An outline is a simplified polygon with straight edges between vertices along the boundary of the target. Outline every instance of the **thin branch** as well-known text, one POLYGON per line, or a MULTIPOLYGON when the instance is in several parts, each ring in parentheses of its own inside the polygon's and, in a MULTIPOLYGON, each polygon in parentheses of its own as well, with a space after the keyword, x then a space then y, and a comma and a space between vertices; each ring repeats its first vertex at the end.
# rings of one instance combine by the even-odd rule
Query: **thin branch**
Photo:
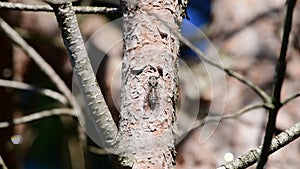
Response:
POLYGON ((209 64, 225 72, 227 75, 232 77, 236 79, 242 83, 249 87, 262 98, 265 103, 270 103, 271 101, 271 100, 270 96, 261 89, 261 88, 254 84, 249 80, 237 72, 234 71, 228 68, 225 68, 220 65, 209 60, 203 52, 190 42, 189 41, 189 40, 182 36, 180 33, 176 32, 175 35, 179 38, 181 42, 187 46, 194 52, 204 61, 209 64))
POLYGON ((80 89, 83 94, 84 100, 89 109, 91 119, 96 126, 97 131, 100 137, 102 137, 106 146, 113 146, 116 142, 115 138, 116 138, 118 130, 106 103, 103 96, 98 84, 93 70, 91 66, 89 58, 78 26, 77 19, 75 14, 71 3, 66 3, 62 4, 51 4, 54 10, 59 26, 67 53, 70 61, 73 68, 74 74, 78 81, 80 89))
POLYGON ((75 13, 80 14, 101 14, 116 13, 120 13, 120 10, 117 8, 100 7, 96 7, 84 6, 78 7, 80 6, 74 6, 74 9, 75 13))
POLYGON ((88 149, 89 151, 95 154, 100 155, 110 154, 110 153, 101 148, 100 148, 93 146, 89 146, 88 149))
POLYGON ((267 104, 263 103, 259 103, 259 104, 248 105, 241 109, 236 112, 224 115, 225 116, 209 116, 203 119, 204 120, 199 120, 199 121, 195 123, 194 128, 197 128, 205 124, 205 123, 214 122, 219 122, 228 119, 236 118, 252 110, 259 108, 270 108, 267 104))
POLYGON ((38 120, 49 117, 57 115, 66 115, 73 116, 75 117, 76 115, 73 109, 61 108, 56 108, 58 109, 47 110, 38 112, 28 115, 18 118, 13 119, 12 121, 6 122, 0 122, 0 128, 6 128, 15 125, 26 123, 38 120))
POLYGON ((36 86, 21 82, 14 81, 8 80, 0 79, 0 86, 2 87, 6 87, 13 88, 21 90, 28 90, 39 93, 40 94, 47 96, 60 102, 66 105, 68 102, 66 98, 66 97, 59 93, 49 89, 44 89, 36 86))
POLYGON ((257 169, 263 169, 268 159, 268 153, 272 138, 274 132, 276 127, 276 120, 278 112, 282 105, 281 102, 281 91, 286 71, 286 55, 288 47, 290 31, 291 31, 293 13, 296 2, 296 0, 288 0, 287 3, 287 11, 284 26, 284 31, 281 48, 280 55, 276 65, 276 71, 274 77, 274 84, 272 98, 272 102, 274 106, 274 109, 269 110, 269 115, 266 129, 265 134, 262 151, 260 157, 260 159, 257 166, 257 169))
POLYGON ((295 99, 300 96, 300 92, 299 92, 295 94, 294 94, 291 96, 282 101, 281 105, 283 106, 284 105, 295 99))
POLYGON ((27 42, 12 28, 1 18, 0 19, 0 27, 7 36, 17 45, 22 48, 27 55, 36 62, 37 66, 45 73, 56 86, 61 93, 68 99, 69 104, 77 110, 75 111, 81 111, 80 107, 77 102, 73 99, 72 93, 65 83, 64 82, 58 75, 54 70, 29 44, 25 43, 27 42))
MULTIPOLYGON (((278 150, 300 137, 300 122, 298 122, 292 127, 282 132, 274 138, 272 139, 270 148, 267 154, 267 156, 268 156, 278 150)), ((261 146, 258 147, 247 152, 247 153, 232 161, 223 165, 216 169, 244 169, 251 166, 252 165, 259 159, 259 155, 261 151, 261 146)))
POLYGON ((266 104, 271 104, 271 99, 269 95, 265 92, 258 86, 252 83, 253 82, 249 80, 245 78, 245 77, 238 73, 234 71, 227 68, 223 68, 223 72, 224 70, 227 74, 227 75, 232 77, 236 79, 242 83, 248 86, 249 87, 256 93, 261 97, 266 104))
MULTIPOLYGON (((6 2, 0 2, 0 8, 14 10, 26 11, 45 12, 53 12, 53 8, 51 6, 47 5, 33 5, 20 3, 6 2)), ((82 6, 74 6, 74 9, 75 13, 82 14, 100 14, 113 13, 117 13, 121 11, 117 8, 100 7, 82 6)))
MULTIPOLYGON (((229 119, 236 118, 252 110, 260 108, 268 108, 266 109, 273 108, 269 105, 265 103, 257 103, 259 104, 248 105, 237 111, 233 113, 227 114, 223 116, 209 116, 203 119, 195 121, 191 131, 202 126, 207 123, 214 122, 221 122, 221 121, 229 119)), ((185 130, 178 130, 176 134, 180 136, 187 133, 186 132, 185 130)))
POLYGON ((1 156, 0 157, 0 168, 3 169, 8 169, 3 160, 1 156))
POLYGON ((195 52, 198 57, 203 61, 214 67, 219 69, 225 72, 227 75, 232 77, 236 79, 247 86, 251 88, 254 92, 258 94, 265 103, 271 103, 271 99, 269 95, 265 92, 258 86, 254 84, 249 80, 240 74, 230 69, 224 67, 208 59, 208 57, 199 49, 194 45, 179 32, 176 31, 170 28, 170 26, 166 24, 166 22, 160 18, 157 14, 153 13, 150 14, 154 16, 158 19, 168 28, 172 31, 177 38, 185 45, 190 48, 193 52, 195 52))
POLYGON ((280 5, 278 7, 278 5, 274 7, 273 7, 268 10, 261 13, 259 13, 252 18, 245 22, 244 24, 237 27, 229 31, 224 32, 220 32, 216 34, 213 34, 213 31, 209 30, 208 35, 208 37, 212 38, 216 38, 217 37, 223 41, 224 41, 227 39, 229 39, 235 35, 242 31, 246 28, 271 15, 279 13, 284 9, 284 6, 280 5))

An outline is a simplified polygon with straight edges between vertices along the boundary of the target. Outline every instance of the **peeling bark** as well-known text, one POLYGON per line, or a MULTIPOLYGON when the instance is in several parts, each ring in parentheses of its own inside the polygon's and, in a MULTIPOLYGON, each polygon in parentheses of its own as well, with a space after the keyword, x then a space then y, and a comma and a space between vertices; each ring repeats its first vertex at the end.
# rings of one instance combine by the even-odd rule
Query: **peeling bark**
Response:
POLYGON ((175 149, 173 131, 176 125, 175 102, 178 77, 177 72, 178 63, 179 41, 177 37, 160 21, 163 20, 172 28, 179 32, 182 19, 181 5, 176 1, 167 0, 165 1, 152 0, 130 1, 123 0, 121 3, 123 10, 123 16, 124 22, 123 26, 124 32, 123 36, 124 42, 124 55, 122 69, 121 107, 118 140, 119 138, 119 149, 121 165, 135 169, 148 168, 170 168, 175 167, 175 149))

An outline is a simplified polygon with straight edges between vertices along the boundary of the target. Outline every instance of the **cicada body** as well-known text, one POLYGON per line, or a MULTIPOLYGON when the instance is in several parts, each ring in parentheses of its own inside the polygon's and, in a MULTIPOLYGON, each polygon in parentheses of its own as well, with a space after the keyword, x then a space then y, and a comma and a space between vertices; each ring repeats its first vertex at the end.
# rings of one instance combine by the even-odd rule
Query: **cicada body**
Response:
POLYGON ((148 95, 148 101, 150 105, 150 109, 153 110, 154 110, 156 105, 158 102, 158 95, 157 90, 158 82, 158 78, 154 76, 150 76, 149 79, 149 87, 150 89, 148 95))

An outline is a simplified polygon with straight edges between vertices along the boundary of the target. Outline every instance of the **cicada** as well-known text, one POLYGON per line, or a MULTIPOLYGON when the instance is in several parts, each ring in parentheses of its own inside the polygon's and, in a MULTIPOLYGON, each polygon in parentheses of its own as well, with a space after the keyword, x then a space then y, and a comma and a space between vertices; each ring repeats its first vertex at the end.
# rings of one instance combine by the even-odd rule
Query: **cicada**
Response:
POLYGON ((150 109, 152 110, 156 108, 155 107, 158 102, 158 95, 157 91, 158 81, 158 77, 152 76, 150 76, 149 79, 148 83, 149 85, 150 91, 149 89, 148 97, 148 101, 150 105, 150 109))

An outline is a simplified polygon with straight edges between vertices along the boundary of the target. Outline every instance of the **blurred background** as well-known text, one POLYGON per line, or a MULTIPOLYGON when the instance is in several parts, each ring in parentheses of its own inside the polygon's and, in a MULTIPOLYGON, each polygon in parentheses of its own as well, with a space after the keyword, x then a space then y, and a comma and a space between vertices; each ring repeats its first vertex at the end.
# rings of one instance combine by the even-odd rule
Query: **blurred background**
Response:
MULTIPOLYGON (((285 1, 279 0, 200 0, 189 0, 188 14, 189 18, 183 26, 182 31, 195 45, 209 55, 212 51, 216 52, 223 65, 240 73, 259 86, 271 95, 276 62, 280 51, 285 11, 285 1), (202 30, 210 41, 193 33, 191 24, 202 30)), ((99 148, 92 140, 85 136, 76 118, 69 116, 53 116, 35 121, 6 128, 0 128, 0 154, 9 169, 111 169, 110 156, 99 148)), ((214 168, 243 154, 262 143, 267 117, 266 109, 256 109, 236 118, 223 121, 219 123, 209 123, 193 130, 177 144, 177 169, 214 168), (206 130, 213 131, 209 136, 205 135, 206 130)), ((182 44, 180 57, 193 73, 193 80, 185 73, 189 72, 183 67, 179 70, 181 77, 180 82, 181 100, 198 101, 200 105, 197 114, 197 119, 202 119, 209 115, 223 115, 233 113, 247 105, 261 102, 260 98, 246 86, 234 79, 226 76, 226 84, 216 81, 213 86, 200 58, 192 51, 182 44), (226 98, 223 110, 211 113, 211 103, 216 97, 226 98), (198 82, 195 89, 194 78, 198 82)), ((20 34, 54 69, 70 88, 72 88, 72 69, 66 54, 54 14, 45 12, 34 12, 0 9, 0 16, 20 34)), ((122 43, 113 44, 123 36, 119 25, 114 28, 100 32, 100 38, 95 38, 87 48, 91 51, 97 51, 103 59, 97 72, 98 81, 100 85, 115 121, 118 121, 120 81, 120 66, 122 54, 122 43)), ((56 87, 31 59, 0 30, 0 78, 10 80, 18 81, 58 91, 56 87)), ((56 100, 39 95, 34 92, 18 90, 6 87, 0 87, 0 122, 8 121, 40 111, 64 106, 56 100)), ((282 91, 282 98, 286 98, 300 91, 300 50, 300 4, 298 3, 295 10, 292 30, 287 57, 288 63, 286 76, 282 91)), ((297 140, 270 156, 268 169, 287 168, 300 168, 300 142, 297 140)), ((121 17, 120 13, 102 15, 98 14, 77 15, 84 40, 88 40, 94 33, 108 23, 121 17)), ((300 99, 295 99, 282 108, 278 115, 276 134, 292 126, 300 120, 300 99)), ((118 7, 118 0, 84 0, 74 3, 79 5, 118 7)), ((191 116, 188 108, 181 107, 181 125, 185 126, 185 120, 191 116)), ((40 1, 32 0, 11 0, 11 2, 20 2, 28 4, 44 4, 40 1)))

